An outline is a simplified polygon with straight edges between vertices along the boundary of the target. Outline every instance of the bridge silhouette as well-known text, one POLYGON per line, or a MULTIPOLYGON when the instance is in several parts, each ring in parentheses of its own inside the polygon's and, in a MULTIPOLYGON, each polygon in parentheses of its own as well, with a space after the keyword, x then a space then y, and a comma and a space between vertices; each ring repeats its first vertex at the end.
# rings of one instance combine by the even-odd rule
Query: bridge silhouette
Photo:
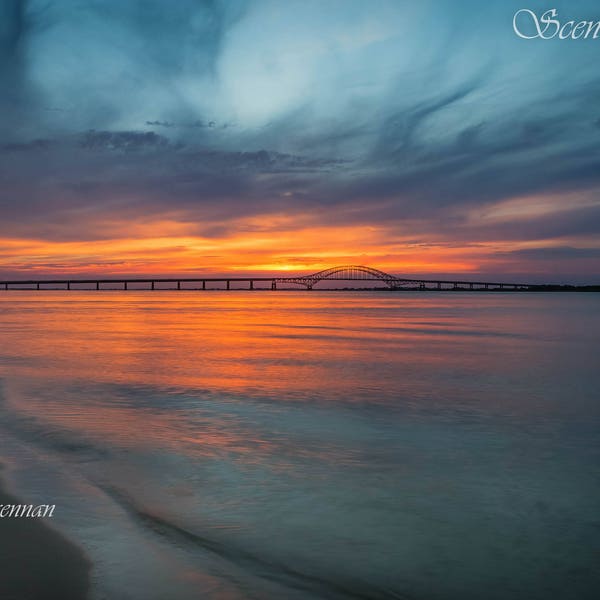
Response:
POLYGON ((267 289, 276 290, 280 286, 298 285, 310 291, 319 283, 325 281, 369 281, 383 282, 390 290, 408 289, 431 290, 537 290, 542 286, 531 284, 481 281, 411 278, 399 277, 367 266, 357 265, 344 265, 323 270, 312 274, 282 277, 278 276, 262 277, 235 277, 231 276, 215 277, 173 278, 138 278, 134 277, 79 279, 10 280, 0 281, 0 289, 56 289, 48 286, 60 286, 59 289, 113 289, 105 286, 123 286, 119 289, 140 289, 139 287, 129 288, 131 284, 138 285, 148 285, 150 290, 161 289, 216 289, 207 288, 207 284, 220 285, 217 289, 233 290, 231 283, 247 283, 247 289, 266 289, 255 287, 255 283, 267 284, 267 289), (198 288, 182 287, 182 284, 195 284, 202 286, 198 288), (163 287, 172 283, 175 287, 163 287))

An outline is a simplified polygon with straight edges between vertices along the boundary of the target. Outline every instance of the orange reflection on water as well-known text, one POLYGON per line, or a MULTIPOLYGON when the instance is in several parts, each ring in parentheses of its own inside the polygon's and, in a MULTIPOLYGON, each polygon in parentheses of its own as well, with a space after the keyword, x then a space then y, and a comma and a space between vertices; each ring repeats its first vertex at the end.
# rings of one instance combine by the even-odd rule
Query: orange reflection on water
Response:
MULTIPOLYGON (((89 291, 13 291, 0 295, 0 308, 4 313, 5 351, 20 359, 9 367, 14 374, 50 380, 63 379, 167 388, 213 390, 229 394, 263 390, 270 395, 276 390, 288 392, 346 388, 350 390, 368 378, 369 364, 405 364, 417 350, 414 342, 426 340, 429 353, 420 352, 419 361, 451 360, 451 356, 435 351, 458 327, 476 330, 479 324, 461 313, 454 314, 443 307, 456 305, 457 296, 413 293, 362 293, 286 291, 276 292, 235 290, 230 292, 210 291, 101 292, 89 291), (437 322, 423 319, 423 311, 439 307, 443 313, 437 322)), ((461 298, 461 303, 479 307, 479 298, 472 295, 461 298)), ((452 349, 458 349, 454 338, 452 349)))
POLYGON ((469 375, 496 370, 499 356, 514 357, 515 365, 528 364, 516 351, 512 337, 497 337, 486 343, 486 328, 523 330, 527 325, 515 322, 515 311, 496 312, 492 324, 487 317, 476 318, 481 305, 478 295, 398 293, 232 291, 99 292, 93 291, 10 291, 0 295, 3 342, 0 377, 5 379, 6 398, 17 411, 96 438, 105 438, 119 444, 175 446, 200 454, 225 451, 248 455, 272 451, 269 442, 226 406, 253 398, 271 403, 275 412, 279 401, 299 399, 324 403, 331 399, 347 402, 418 398, 437 386, 432 378, 439 377, 445 389, 462 388, 469 375), (475 340, 482 350, 473 352, 475 340))

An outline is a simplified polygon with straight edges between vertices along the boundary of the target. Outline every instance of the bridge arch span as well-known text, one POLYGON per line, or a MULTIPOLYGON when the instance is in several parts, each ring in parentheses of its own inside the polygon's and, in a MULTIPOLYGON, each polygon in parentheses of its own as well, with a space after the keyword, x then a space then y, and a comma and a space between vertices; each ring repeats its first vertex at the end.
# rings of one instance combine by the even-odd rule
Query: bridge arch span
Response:
POLYGON ((316 282, 324 279, 343 280, 370 280, 395 281, 396 277, 380 270, 365 266, 359 265, 344 265, 323 270, 309 276, 316 282))
POLYGON ((385 282, 389 287, 393 288, 402 283, 402 280, 392 275, 373 268, 361 265, 343 265, 326 269, 309 275, 292 278, 280 278, 276 281, 304 285, 309 290, 316 284, 324 280, 377 280, 385 282))

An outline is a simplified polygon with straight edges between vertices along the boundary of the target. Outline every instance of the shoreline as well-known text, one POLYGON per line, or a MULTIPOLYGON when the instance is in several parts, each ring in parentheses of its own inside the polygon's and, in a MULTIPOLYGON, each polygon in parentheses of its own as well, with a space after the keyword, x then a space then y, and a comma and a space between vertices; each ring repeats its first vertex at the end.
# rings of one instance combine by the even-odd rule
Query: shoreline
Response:
MULTIPOLYGON (((44 523, 44 519, 36 518, 20 518, 11 517, 0 519, 0 564, 2 568, 2 575, 0 579, 0 597, 4 600, 84 600, 88 597, 90 563, 82 551, 56 531, 44 523)), ((20 504, 21 502, 5 491, 2 481, 0 481, 0 504, 20 504)))

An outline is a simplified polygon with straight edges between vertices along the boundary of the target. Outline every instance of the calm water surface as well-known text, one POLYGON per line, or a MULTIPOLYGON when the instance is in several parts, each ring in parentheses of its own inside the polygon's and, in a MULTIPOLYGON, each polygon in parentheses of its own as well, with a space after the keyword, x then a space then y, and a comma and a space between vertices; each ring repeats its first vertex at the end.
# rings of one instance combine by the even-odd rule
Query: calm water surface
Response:
POLYGON ((114 600, 362 598, 451 599, 587 599, 599 595, 600 481, 600 294, 575 294, 263 292, 112 292, 0 291, 0 458, 5 482, 25 500, 57 504, 54 525, 83 548, 94 564, 92 598, 114 600))

